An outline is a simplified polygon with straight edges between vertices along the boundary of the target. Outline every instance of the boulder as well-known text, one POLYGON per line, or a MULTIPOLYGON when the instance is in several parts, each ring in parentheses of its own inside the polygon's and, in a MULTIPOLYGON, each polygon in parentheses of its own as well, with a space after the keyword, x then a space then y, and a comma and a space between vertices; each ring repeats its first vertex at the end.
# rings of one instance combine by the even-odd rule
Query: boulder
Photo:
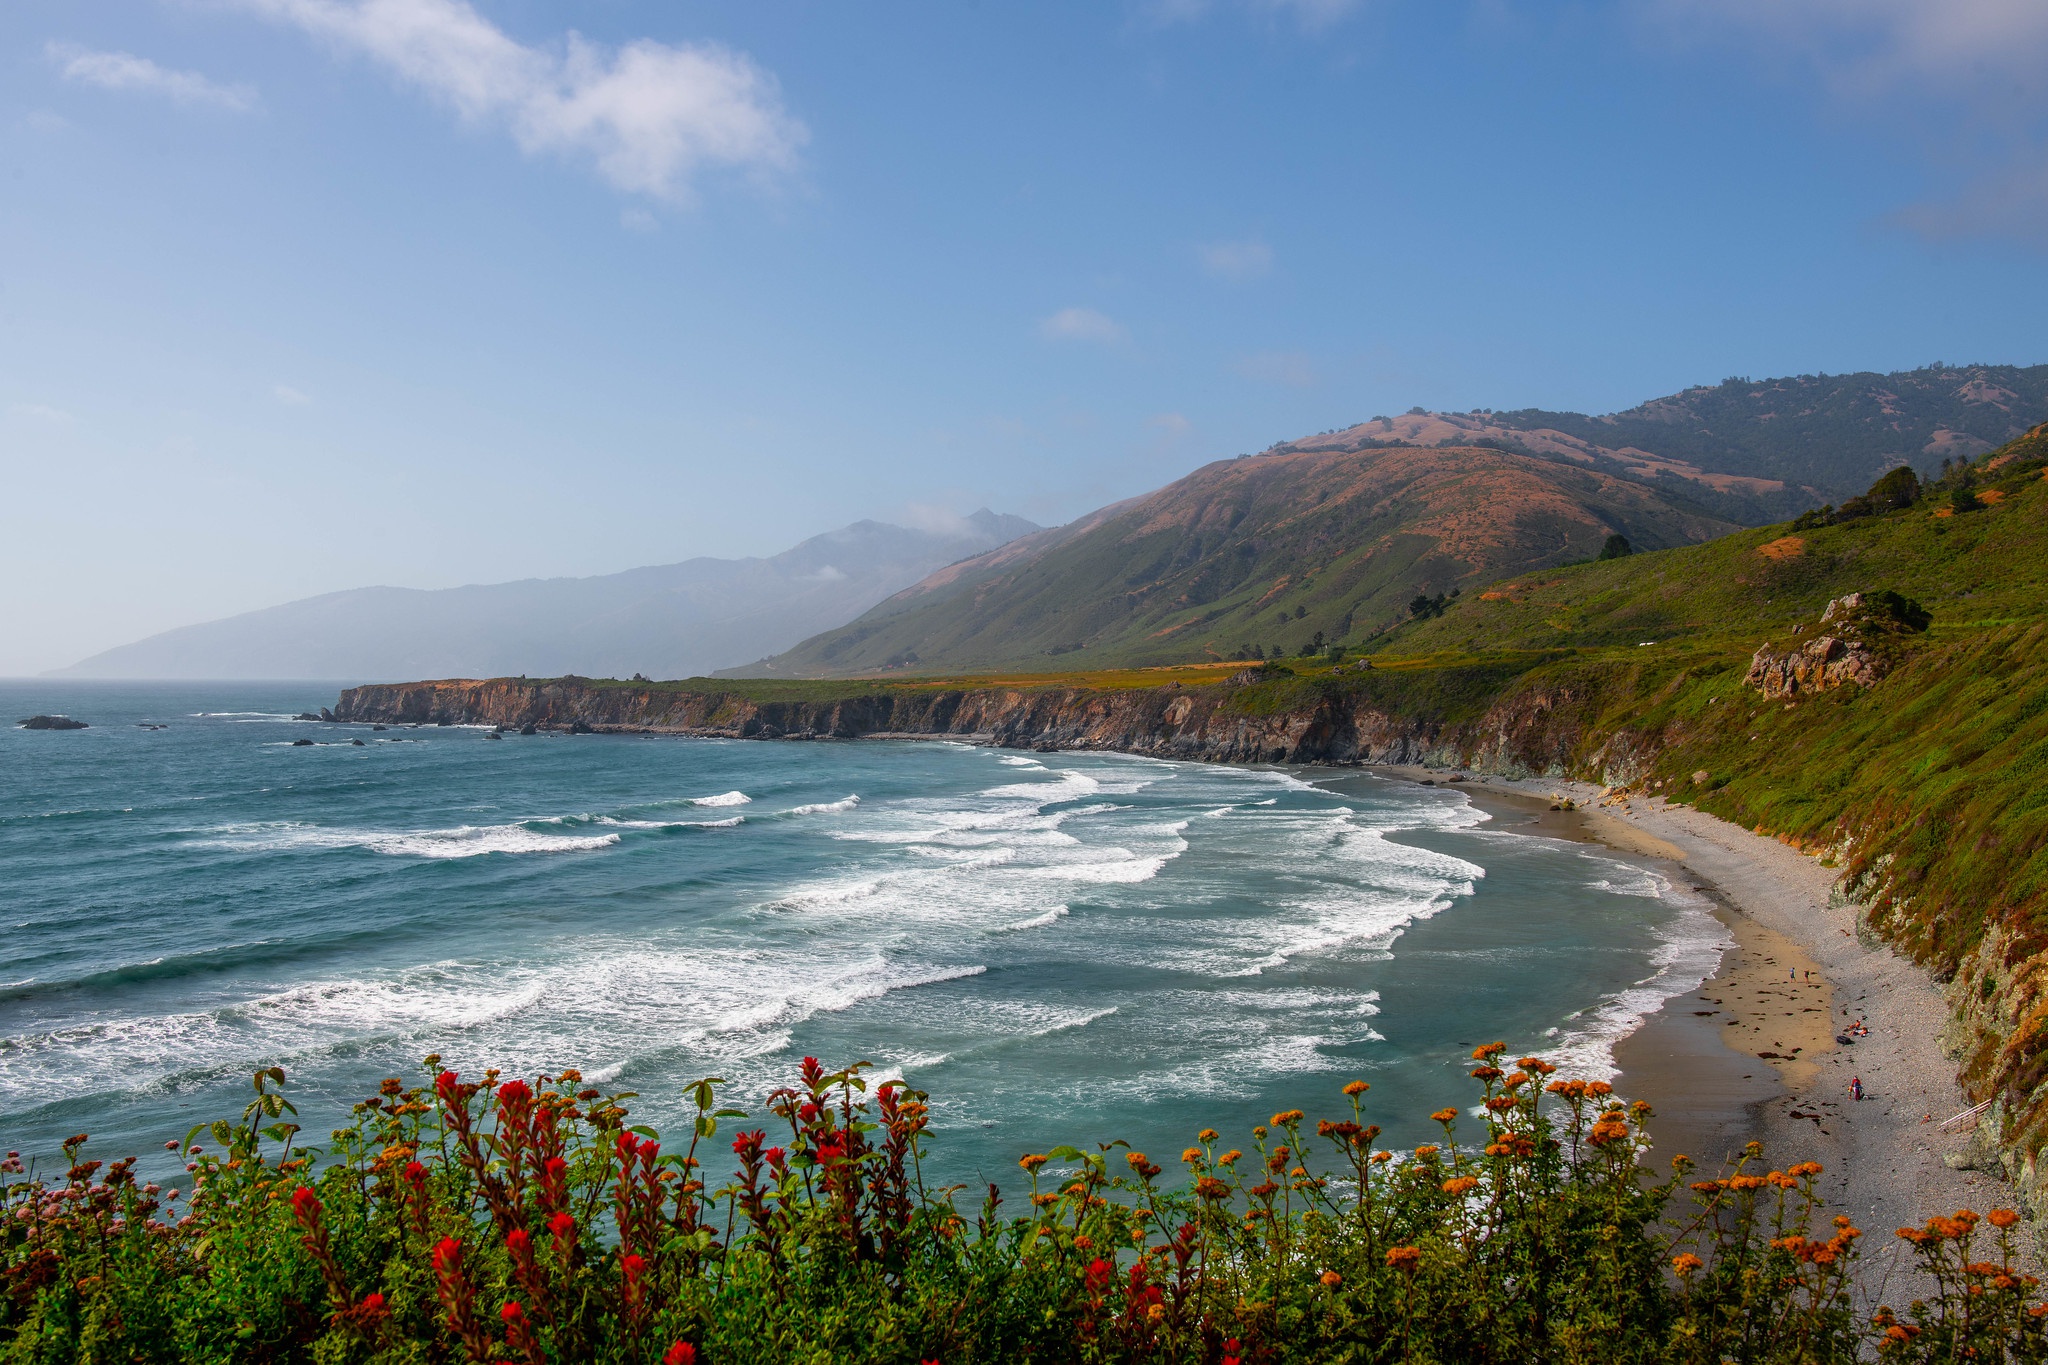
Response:
POLYGON ((86 723, 61 715, 36 715, 18 722, 19 728, 30 730, 62 731, 89 728, 86 723))
POLYGON ((292 741, 292 747, 313 747, 316 742, 310 739, 303 738, 292 741))
POLYGON ((1799 646, 1779 648, 1767 643, 1756 651, 1744 682, 1770 700, 1794 701, 1848 684, 1868 687, 1883 679, 1897 660, 1900 636, 1926 631, 1932 618, 1919 604, 1888 590, 1847 594, 1828 603, 1818 622, 1823 633, 1799 646))

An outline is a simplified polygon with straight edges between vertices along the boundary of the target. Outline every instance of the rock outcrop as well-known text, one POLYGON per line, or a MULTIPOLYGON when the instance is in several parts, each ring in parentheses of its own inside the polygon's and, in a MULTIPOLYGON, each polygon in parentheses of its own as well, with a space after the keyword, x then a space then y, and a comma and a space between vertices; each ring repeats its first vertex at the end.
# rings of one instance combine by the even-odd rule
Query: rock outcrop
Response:
POLYGON ((87 723, 60 715, 37 715, 18 722, 18 728, 30 730, 61 731, 89 728, 87 723))
POLYGON ((1868 688, 1884 677, 1898 660, 1897 638, 1927 630, 1929 615, 1915 603, 1889 591, 1850 594, 1830 601, 1819 620, 1820 635, 1797 645, 1759 647, 1744 682, 1760 691, 1767 700, 1793 701, 1851 684, 1868 688))

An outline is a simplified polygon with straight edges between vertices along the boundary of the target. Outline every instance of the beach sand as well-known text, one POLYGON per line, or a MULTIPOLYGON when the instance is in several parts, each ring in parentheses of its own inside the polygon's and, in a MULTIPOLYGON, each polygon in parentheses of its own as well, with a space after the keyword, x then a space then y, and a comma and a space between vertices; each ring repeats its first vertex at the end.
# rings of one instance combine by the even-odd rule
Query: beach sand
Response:
MULTIPOLYGON (((1859 1284, 1866 1308, 1884 1302, 1899 1308, 1932 1287, 1908 1267, 1907 1247, 1894 1230, 1966 1207, 1982 1212, 2017 1203, 1998 1173, 1953 1168, 1943 1158, 1962 1158, 1971 1123, 1942 1124, 1969 1106, 1937 1041, 1949 1015, 1940 991, 1924 971, 1882 948, 1865 948, 1854 935, 1854 908, 1828 904, 1836 871, 1784 844, 1661 798, 1608 798, 1588 784, 1471 776, 1457 786, 1508 828, 1597 841, 1650 862, 1673 881, 1707 894, 1734 941, 1715 976, 1695 991, 1674 998, 1616 1047, 1619 1093, 1651 1102, 1658 1164, 1683 1151, 1711 1175, 1751 1140, 1762 1142, 1768 1167, 1819 1160, 1826 1217, 1846 1213, 1864 1233, 1859 1284), (1870 1034, 1839 1045, 1835 1035, 1860 1018, 1870 1034), (1569 813, 1548 809, 1567 797, 1580 808, 1569 813), (1851 1077, 1862 1081, 1864 1100, 1850 1099, 1851 1077)), ((1444 784, 1446 772, 1402 768, 1377 771, 1444 784)))

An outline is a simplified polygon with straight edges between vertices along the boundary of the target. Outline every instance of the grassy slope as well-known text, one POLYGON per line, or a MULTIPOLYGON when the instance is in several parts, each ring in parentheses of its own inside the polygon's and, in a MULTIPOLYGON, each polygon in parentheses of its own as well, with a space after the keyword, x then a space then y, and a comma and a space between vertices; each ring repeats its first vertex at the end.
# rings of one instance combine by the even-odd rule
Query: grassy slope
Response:
POLYGON ((1517 568, 1590 553, 1617 527, 1642 545, 1687 544, 1724 532, 1730 525, 1666 501, 1640 483, 1492 449, 1404 449, 1293 454, 1212 464, 1031 559, 1010 563, 998 575, 963 574, 946 590, 906 594, 751 671, 803 676, 1147 666, 1245 656, 1247 646, 1294 653, 1316 636, 1358 639, 1400 621, 1413 594, 1484 582, 1517 568))

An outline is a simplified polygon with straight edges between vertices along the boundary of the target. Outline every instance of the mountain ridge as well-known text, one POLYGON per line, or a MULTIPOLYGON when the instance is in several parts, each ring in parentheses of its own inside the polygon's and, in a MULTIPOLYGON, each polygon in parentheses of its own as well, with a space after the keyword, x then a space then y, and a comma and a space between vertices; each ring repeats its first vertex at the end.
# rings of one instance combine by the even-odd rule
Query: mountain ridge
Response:
POLYGON ((934 570, 1042 529, 1027 520, 983 509, 934 531, 866 520, 812 537, 776 555, 732 560, 706 557, 588 577, 532 578, 443 589, 375 587, 342 590, 162 633, 94 655, 52 676, 154 678, 346 678, 429 674, 694 673, 755 656, 846 620, 934 570))

